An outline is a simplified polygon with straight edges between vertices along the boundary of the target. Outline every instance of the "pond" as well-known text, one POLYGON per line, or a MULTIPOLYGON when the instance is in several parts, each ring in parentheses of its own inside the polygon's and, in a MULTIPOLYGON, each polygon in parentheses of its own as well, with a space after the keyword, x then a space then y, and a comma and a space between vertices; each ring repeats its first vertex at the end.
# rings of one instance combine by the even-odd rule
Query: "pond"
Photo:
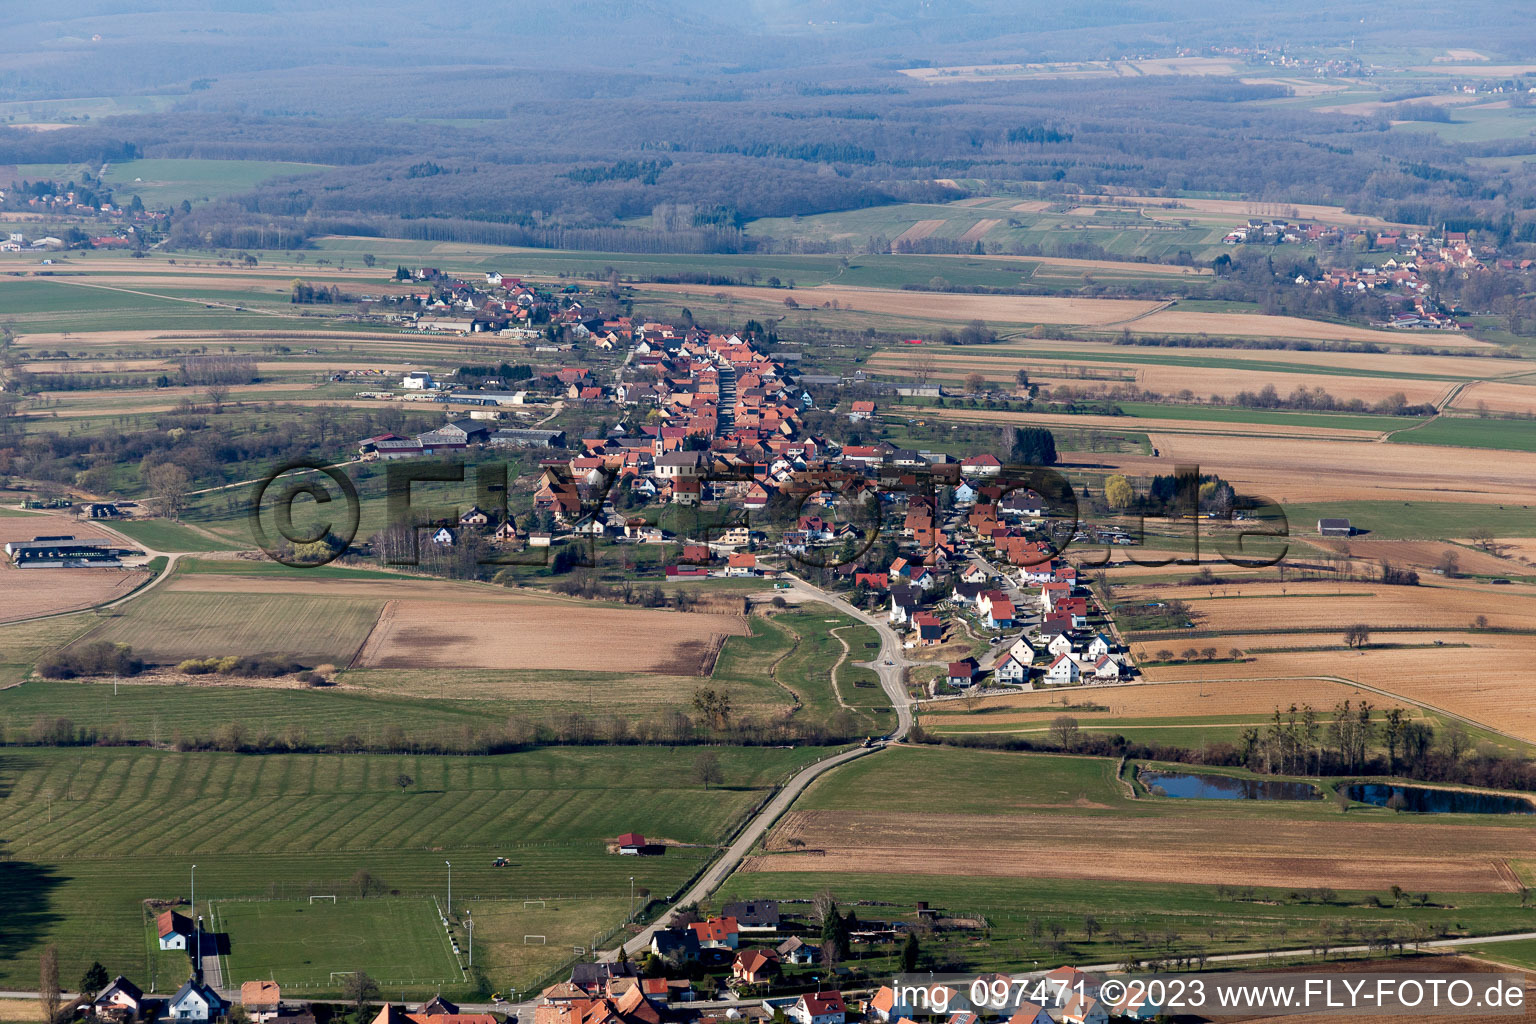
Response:
POLYGON ((1416 786, 1373 783, 1351 785, 1345 790, 1351 799, 1380 807, 1388 806, 1394 795, 1401 795, 1403 802, 1402 810, 1419 813, 1526 814, 1536 813, 1536 803, 1523 797, 1416 786))
POLYGON ((1242 778, 1217 774, 1144 771, 1139 776, 1144 784, 1158 795, 1182 799, 1249 800, 1310 800, 1319 797, 1318 789, 1310 784, 1282 780, 1242 778))

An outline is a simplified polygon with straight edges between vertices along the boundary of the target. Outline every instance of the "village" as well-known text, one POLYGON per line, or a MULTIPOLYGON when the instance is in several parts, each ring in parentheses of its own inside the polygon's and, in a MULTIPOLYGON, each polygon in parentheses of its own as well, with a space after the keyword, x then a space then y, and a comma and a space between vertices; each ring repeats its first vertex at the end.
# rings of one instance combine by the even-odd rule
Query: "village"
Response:
MULTIPOLYGON (((1000 979, 1015 998, 1005 1001, 930 979, 917 992, 898 976, 887 983, 851 968, 863 951, 899 950, 905 972, 914 970, 922 941, 940 931, 976 929, 977 923, 920 902, 910 916, 894 920, 864 919, 806 902, 727 901, 716 916, 682 915, 683 924, 652 929, 648 950, 635 961, 622 950, 616 959, 574 963, 567 978, 516 1004, 498 992, 479 1006, 461 1006, 440 995, 414 1007, 387 1001, 375 1008, 379 987, 354 971, 346 1005, 287 998, 277 980, 251 980, 226 991, 213 982, 221 977, 215 937, 174 908, 156 915, 159 950, 187 953, 191 976, 171 994, 157 997, 122 974, 108 981, 99 962, 85 979, 101 982, 99 989, 80 993, 58 1018, 119 1024, 172 1021, 200 1024, 221 1020, 266 1024, 319 1024, 347 1020, 385 1024, 847 1024, 891 1024, 918 1019, 973 1024, 983 1019, 1014 1024, 1106 1024, 1110 1019, 1151 1020, 1162 1010, 1146 992, 1100 1001, 1101 976, 1066 966, 1019 975, 985 974, 990 992, 1000 979)), ((643 855, 647 850, 645 837, 628 833, 617 840, 622 852, 643 855)))
MULTIPOLYGON (((1116 682, 1135 673, 1106 614, 1061 550, 1074 540, 1127 543, 1129 535, 1075 525, 1076 508, 1045 500, 996 455, 985 452, 962 458, 887 443, 846 443, 804 431, 802 416, 818 404, 802 375, 740 336, 617 317, 588 329, 594 345, 622 344, 628 354, 610 382, 585 366, 560 368, 527 381, 569 401, 609 405, 618 420, 605 436, 568 440, 564 430, 503 426, 477 411, 411 437, 377 435, 358 442, 359 458, 384 461, 511 448, 532 449, 540 458, 530 509, 472 507, 428 529, 430 544, 449 549, 473 536, 505 549, 569 549, 567 565, 592 559, 597 546, 667 545, 677 556, 663 567, 667 580, 759 577, 770 583, 784 573, 807 572, 860 607, 884 610, 913 650, 971 648, 924 683, 933 697, 997 685, 1011 689, 1116 682), (664 529, 659 511, 679 507, 683 513, 664 520, 686 532, 664 529)), ((526 405, 529 395, 489 376, 475 390, 455 387, 412 370, 391 394, 403 401, 426 396, 448 404, 526 405)), ((854 430, 877 415, 876 400, 838 396, 837 419, 854 430)))

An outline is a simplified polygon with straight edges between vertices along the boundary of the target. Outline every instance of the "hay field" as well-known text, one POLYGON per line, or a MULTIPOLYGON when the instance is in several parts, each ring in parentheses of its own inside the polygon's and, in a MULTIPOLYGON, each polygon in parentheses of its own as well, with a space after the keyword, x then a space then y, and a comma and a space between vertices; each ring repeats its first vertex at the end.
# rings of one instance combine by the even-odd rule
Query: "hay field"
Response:
POLYGON ((1371 341, 1386 345, 1421 346, 1439 348, 1493 348, 1493 344, 1461 336, 1452 338, 1423 336, 1285 316, 1275 316, 1253 313, 1215 313, 1189 312, 1173 309, 1152 314, 1136 321, 1133 329, 1139 333, 1233 335, 1237 336, 1339 341, 1371 341))
POLYGON ((1306 439, 1276 445, 1258 437, 1153 433, 1150 440, 1163 456, 1159 459, 1107 455, 1101 460, 1145 476, 1164 471, 1175 462, 1195 463, 1233 483, 1240 493, 1268 496, 1283 502, 1381 500, 1528 504, 1532 498, 1528 481, 1536 478, 1536 454, 1510 451, 1364 443, 1358 441, 1306 439))
MULTIPOLYGON (((1349 226, 1387 227, 1408 225, 1385 221, 1375 217, 1352 214, 1337 206, 1285 203, 1260 203, 1241 199, 1182 198, 1175 200, 1180 208, 1203 212, 1229 214, 1235 217, 1283 216, 1349 226)), ((1128 202, 1159 207, 1171 201, 1165 197, 1128 194, 1105 195, 1081 194, 1064 198, 1088 201, 1112 198, 1118 202, 1128 202)))
POLYGON ((696 285, 645 284, 643 290, 687 295, 696 293, 705 296, 721 294, 740 300, 753 300, 780 306, 785 295, 790 293, 804 304, 837 301, 844 309, 938 320, 968 321, 977 318, 1000 323, 1044 323, 1100 326, 1112 324, 1150 312, 1160 304, 1134 300, 930 293, 835 285, 798 288, 792 293, 748 286, 727 286, 707 288, 696 285))
MULTIPOLYGON (((1258 679, 1210 683, 1139 683, 1074 690, 1041 690, 980 699, 976 714, 953 702, 930 702, 921 709, 925 724, 941 731, 947 726, 979 725, 990 731, 1012 727, 1043 726, 1064 712, 1077 718, 1085 728, 1093 729, 1096 719, 1189 719, 1198 726, 1200 718, 1250 716, 1255 723, 1267 720, 1277 706, 1308 704, 1315 708, 1330 709, 1345 700, 1367 699, 1380 709, 1411 704, 1380 696, 1347 684, 1320 679, 1258 679), (1058 703, 1063 700, 1089 702, 1106 707, 1105 711, 1066 710, 1058 703)), ((1241 665, 1226 664, 1227 673, 1243 671, 1241 665)), ((1160 645, 1147 643, 1140 648, 1143 654, 1160 645)), ((1177 666, 1155 670, 1177 673, 1177 666)))
POLYGON ((378 618, 382 600, 333 598, 313 595, 222 592, 201 592, 179 579, 127 604, 84 637, 81 642, 103 640, 127 644, 145 660, 169 665, 190 658, 256 655, 267 653, 288 655, 306 664, 344 664, 354 656, 378 618))
POLYGON ((1522 827, 1412 823, 1411 834, 1400 822, 1266 818, 1260 828, 1236 828, 1230 818, 1201 813, 1134 816, 1030 814, 982 815, 839 811, 790 811, 768 837, 769 854, 749 858, 742 871, 859 872, 896 875, 930 873, 939 865, 957 865, 969 877, 1041 877, 1113 882, 1186 883, 1193 879, 1272 887, 1328 885, 1354 889, 1381 889, 1397 883, 1417 889, 1458 892, 1514 892, 1518 883, 1506 860, 1527 856, 1533 833, 1522 827), (805 844, 806 853, 788 854, 791 838, 805 844))
POLYGON ((1319 438, 1351 439, 1359 442, 1372 441, 1380 435, 1379 431, 1281 424, 1188 420, 1114 416, 1010 412, 997 410, 936 408, 923 411, 924 418, 988 424, 1011 423, 1022 425, 1092 429, 1154 431, 1170 434, 1219 435, 1241 435, 1253 437, 1319 438))
POLYGON ((577 606, 544 601, 446 601, 390 600, 355 661, 355 667, 409 669, 540 669, 574 671, 627 671, 675 676, 708 676, 726 636, 747 633, 743 617, 614 607, 587 602, 577 606))
MULTIPOLYGON (((1286 582, 1234 582, 1213 587, 1183 587, 1176 596, 1189 600, 1199 630, 1232 633, 1282 626, 1300 632, 1312 629, 1329 629, 1357 622, 1376 627, 1425 627, 1429 629, 1465 630, 1475 617, 1485 614, 1492 628, 1536 629, 1536 596, 1530 589, 1453 583, 1412 586, 1385 586, 1359 582, 1290 581, 1286 582)), ((1131 585, 1118 588, 1117 596, 1121 601, 1158 600, 1171 596, 1167 588, 1131 585)))
POLYGON ((1450 405, 1452 409, 1470 411, 1484 407, 1493 412, 1536 413, 1536 383, 1528 381, 1524 383, 1500 381, 1481 381, 1470 384, 1462 389, 1450 405))
POLYGON ((981 219, 965 231, 960 237, 961 241, 973 242, 979 240, 998 225, 1002 223, 1001 218, 992 218, 988 219, 981 219))
MULTIPOLYGON (((1536 639, 1528 635, 1435 631, 1376 634, 1373 645, 1359 651, 1346 651, 1336 638, 1314 634, 1246 635, 1237 633, 1189 642, 1160 640, 1132 644, 1133 656, 1146 661, 1156 649, 1205 644, 1243 649, 1250 659, 1246 664, 1185 664, 1147 667, 1143 670, 1148 680, 1208 681, 1208 685, 1238 676, 1288 687, 1305 676, 1344 679, 1471 720, 1491 730, 1536 743, 1536 703, 1530 699, 1530 664, 1536 639)), ((1385 699, 1378 694, 1370 698, 1373 704, 1385 699)))
MULTIPOLYGON (((1124 363, 1091 362, 1095 370, 1126 370, 1134 372, 1136 386, 1171 396, 1187 388, 1200 400, 1216 394, 1229 400, 1242 391, 1257 392, 1272 383, 1283 395, 1297 388, 1321 389, 1342 401, 1357 398, 1371 404, 1401 392, 1411 404, 1435 403, 1442 400, 1455 383, 1430 380, 1280 372, 1257 365, 1251 370, 1191 365, 1144 365, 1129 357, 1124 363)), ((974 371, 998 383, 1009 381, 1016 366, 1029 361, 1037 366, 1041 357, 1021 354, 1016 361, 960 350, 939 352, 929 377, 945 380, 959 380, 974 371)), ((898 376, 910 374, 910 353, 888 350, 873 354, 867 362, 872 371, 898 376)), ((1056 376, 1046 367, 1043 372, 1031 371, 1031 383, 1091 389, 1110 383, 1074 377, 1066 371, 1071 362, 1063 361, 1061 374, 1056 376)), ((1536 403, 1536 388, 1529 388, 1530 398, 1536 403)))
POLYGON ((408 669, 515 669, 657 673, 672 675, 708 674, 725 636, 748 634, 742 615, 638 609, 479 585, 408 578, 376 580, 310 580, 299 577, 202 574, 173 581, 172 592, 373 602, 381 611, 358 652, 352 667, 408 669))
POLYGON ((1432 569, 1437 566, 1445 553, 1450 552, 1457 556, 1459 572, 1495 576, 1516 575, 1526 571, 1527 566, 1516 560, 1498 556, 1461 544, 1436 541, 1379 541, 1352 539, 1321 538, 1309 542, 1337 552, 1347 551, 1353 559, 1371 565, 1386 559, 1394 564, 1432 569))
POLYGON ((949 223, 943 219, 924 219, 917 221, 892 240, 893 246, 903 242, 911 242, 921 240, 929 237, 949 223))
MULTIPOLYGON (((993 324, 1058 324, 1110 329, 1123 326, 1141 333, 1364 341, 1396 346, 1434 343, 1436 347, 1492 347, 1468 338, 1419 340, 1394 332, 1282 316, 1161 310, 1162 303, 1115 299, 933 293, 835 285, 796 289, 792 296, 803 305, 836 301, 842 310, 955 322, 982 319, 993 324)), ((719 296, 780 306, 785 296, 780 290, 743 286, 702 287, 697 285, 645 284, 643 291, 703 297, 719 296)))

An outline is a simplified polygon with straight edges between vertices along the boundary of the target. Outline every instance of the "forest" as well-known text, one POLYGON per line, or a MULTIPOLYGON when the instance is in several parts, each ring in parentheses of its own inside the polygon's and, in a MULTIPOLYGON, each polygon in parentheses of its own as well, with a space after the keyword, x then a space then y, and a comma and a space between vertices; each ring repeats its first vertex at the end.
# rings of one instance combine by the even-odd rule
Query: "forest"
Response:
MULTIPOLYGON (((1356 25, 1314 0, 1281 14, 1255 0, 1227 5, 1220 20, 1190 0, 1159 4, 1140 0, 1066 14, 1039 3, 966 0, 947 18, 911 16, 880 0, 845 0, 831 25, 813 16, 824 6, 795 0, 718 9, 694 0, 656 0, 650 12, 598 1, 558 15, 515 4, 522 34, 581 37, 590 59, 573 66, 568 52, 493 49, 472 30, 496 5, 458 0, 402 28, 418 45, 388 34, 395 17, 371 11, 367 28, 348 23, 345 48, 324 40, 348 4, 317 12, 292 3, 276 22, 232 0, 208 2, 275 47, 212 64, 224 45, 210 33, 157 37, 154 49, 186 55, 173 72, 158 61, 108 69, 98 88, 142 88, 160 110, 78 120, 65 132, 0 127, 0 164, 97 163, 135 158, 276 159, 321 165, 317 173, 273 181, 230 201, 203 205, 173 222, 174 244, 225 247, 302 245, 310 236, 341 231, 422 239, 644 252, 773 250, 789 242, 742 235, 743 222, 910 201, 953 201, 976 190, 1048 199, 1087 190, 1238 193, 1266 202, 1323 203, 1413 223, 1450 223, 1502 241, 1536 241, 1536 174, 1476 162, 1508 153, 1510 142, 1448 143, 1431 134, 1388 131, 1392 108, 1368 114, 1324 113, 1272 102, 1290 89, 1224 77, 1153 76, 920 83, 898 70, 918 64, 1167 55, 1192 45, 1252 46, 1259 31, 1322 50, 1364 34, 1403 44, 1415 37, 1401 8, 1393 25, 1356 25), (1023 6, 1039 30, 996 37, 997 22, 1016 26, 1023 6), (423 43, 439 37, 451 56, 423 43)), ((125 52, 107 0, 97 0, 67 23, 11 14, 16 61, 0 74, 0 92, 19 97, 59 97, 77 34, 94 28, 106 53, 125 52)), ((1470 0, 1435 39, 1440 48, 1498 22, 1497 4, 1470 0)), ((148 14, 135 22, 147 33, 158 19, 148 14)))

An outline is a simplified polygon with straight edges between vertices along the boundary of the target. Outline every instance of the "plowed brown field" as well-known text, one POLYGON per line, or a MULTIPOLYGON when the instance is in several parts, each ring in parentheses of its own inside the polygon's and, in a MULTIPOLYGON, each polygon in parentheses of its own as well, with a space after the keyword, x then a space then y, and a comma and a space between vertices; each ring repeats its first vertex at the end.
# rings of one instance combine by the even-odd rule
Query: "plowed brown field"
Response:
POLYGON ((1266 818, 1261 828, 1234 828, 1232 820, 1202 815, 1142 817, 1037 814, 993 816, 831 811, 791 811, 769 836, 769 851, 788 851, 793 838, 814 852, 757 856, 748 860, 743 870, 925 874, 953 864, 966 875, 986 877, 1041 877, 1125 882, 1186 883, 1192 879, 1274 887, 1327 885, 1341 888, 1380 889, 1394 884, 1439 891, 1510 892, 1516 888, 1505 859, 1527 856, 1534 833, 1527 828, 1413 823, 1409 832, 1400 822, 1300 821, 1266 818))

